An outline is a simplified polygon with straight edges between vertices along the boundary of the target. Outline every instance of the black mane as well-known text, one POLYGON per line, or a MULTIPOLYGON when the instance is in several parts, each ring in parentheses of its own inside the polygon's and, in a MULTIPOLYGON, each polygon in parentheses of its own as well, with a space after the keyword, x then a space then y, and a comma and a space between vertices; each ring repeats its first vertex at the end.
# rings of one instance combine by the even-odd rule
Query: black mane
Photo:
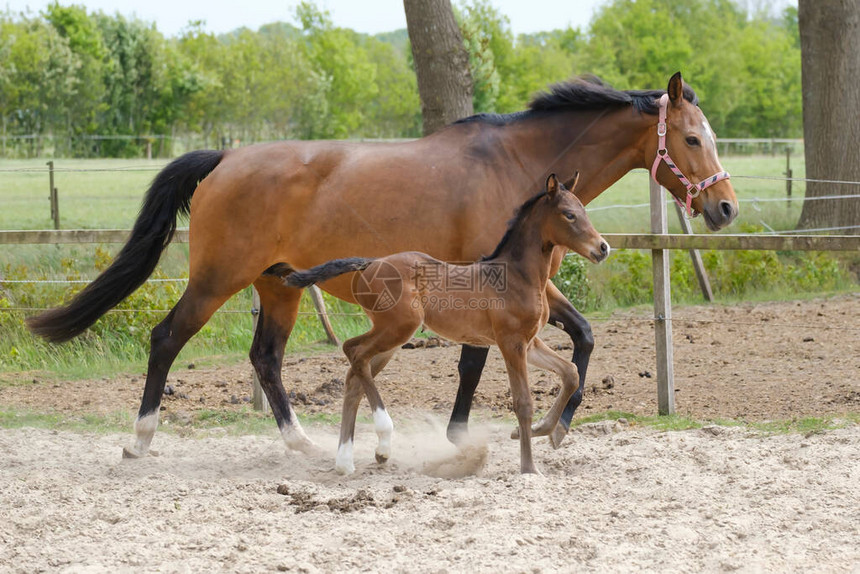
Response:
POLYGON ((501 240, 496 247, 492 254, 483 257, 478 261, 486 261, 494 259, 499 256, 501 252, 510 240, 518 226, 527 216, 538 201, 547 195, 547 191, 542 191, 529 199, 518 208, 513 218, 509 221, 507 229, 501 240))
MULTIPOLYGON (((488 123, 494 125, 505 125, 517 120, 543 113, 570 110, 593 110, 632 105, 637 111, 654 115, 658 113, 659 107, 657 101, 665 93, 665 90, 616 90, 595 76, 580 76, 570 81, 551 85, 549 91, 536 94, 528 105, 529 110, 510 114, 479 114, 458 120, 454 124, 477 122, 488 123)), ((683 92, 684 98, 695 105, 698 105, 698 98, 694 91, 685 84, 683 92)))

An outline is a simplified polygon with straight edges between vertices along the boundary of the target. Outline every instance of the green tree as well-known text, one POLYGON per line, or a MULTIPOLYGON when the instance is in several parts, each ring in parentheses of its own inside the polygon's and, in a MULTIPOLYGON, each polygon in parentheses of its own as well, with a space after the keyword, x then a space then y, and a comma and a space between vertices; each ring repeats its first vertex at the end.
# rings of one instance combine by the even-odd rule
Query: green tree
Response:
MULTIPOLYGON (((105 135, 134 136, 150 133, 154 128, 154 118, 157 114, 160 88, 158 84, 164 39, 154 28, 137 19, 130 20, 120 15, 112 17, 99 13, 97 19, 108 55, 104 66, 105 104, 99 114, 100 130, 105 135)), ((120 140, 105 140, 101 147, 101 153, 108 156, 135 157, 141 155, 144 142, 132 138, 120 140)))
MULTIPOLYGON (((41 19, 22 18, 19 22, 2 21, 2 37, 9 39, 2 42, 6 57, 3 65, 5 81, 0 106, 9 125, 16 134, 41 135, 62 131, 67 114, 67 106, 75 96, 77 63, 66 39, 60 36, 56 30, 41 19)), ((29 154, 41 155, 41 138, 31 140, 29 154)))
POLYGON ((99 126, 97 120, 98 113, 104 109, 103 63, 107 53, 97 24, 87 13, 85 8, 73 5, 65 7, 56 2, 48 6, 45 17, 61 37, 65 38, 77 64, 77 69, 73 79, 75 94, 66 104, 65 131, 70 138, 71 152, 79 154, 88 152, 90 141, 75 137, 98 133, 99 126))
POLYGON ((315 123, 305 126, 306 131, 303 136, 309 138, 342 138, 356 135, 363 124, 366 108, 378 94, 376 82, 377 70, 365 51, 360 48, 357 34, 350 30, 334 27, 327 11, 321 11, 309 2, 301 2, 297 8, 297 16, 302 24, 305 52, 306 56, 321 79, 327 108, 315 123))

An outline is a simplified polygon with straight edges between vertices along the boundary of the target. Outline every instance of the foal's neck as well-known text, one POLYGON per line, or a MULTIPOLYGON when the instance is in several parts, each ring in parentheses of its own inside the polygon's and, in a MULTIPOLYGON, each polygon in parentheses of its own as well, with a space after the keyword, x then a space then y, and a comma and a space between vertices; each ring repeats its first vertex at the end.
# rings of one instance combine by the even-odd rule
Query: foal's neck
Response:
POLYGON ((542 221, 538 214, 534 212, 541 208, 537 205, 532 211, 514 225, 506 242, 491 261, 504 263, 507 267, 509 275, 514 272, 536 288, 544 289, 549 276, 553 245, 542 236, 542 221))

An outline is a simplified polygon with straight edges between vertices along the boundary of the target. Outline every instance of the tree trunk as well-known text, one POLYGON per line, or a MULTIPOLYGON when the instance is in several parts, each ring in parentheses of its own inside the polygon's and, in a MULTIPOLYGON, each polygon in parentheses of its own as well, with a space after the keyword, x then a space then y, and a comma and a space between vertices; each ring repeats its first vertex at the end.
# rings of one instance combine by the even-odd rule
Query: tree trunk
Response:
POLYGON ((473 87, 469 66, 469 58, 449 0, 404 0, 404 5, 422 109, 424 135, 428 135, 457 119, 471 115, 473 111, 472 97, 473 87))
MULTIPOLYGON (((804 140, 807 178, 856 182, 860 181, 860 70, 860 3, 856 0, 799 0, 798 13, 801 44, 804 140)), ((808 229, 852 227, 848 229, 831 230, 825 233, 860 234, 860 197, 827 200, 805 201, 797 228, 808 229)), ((832 195, 860 195, 860 185, 807 182, 806 197, 811 198, 832 195)))

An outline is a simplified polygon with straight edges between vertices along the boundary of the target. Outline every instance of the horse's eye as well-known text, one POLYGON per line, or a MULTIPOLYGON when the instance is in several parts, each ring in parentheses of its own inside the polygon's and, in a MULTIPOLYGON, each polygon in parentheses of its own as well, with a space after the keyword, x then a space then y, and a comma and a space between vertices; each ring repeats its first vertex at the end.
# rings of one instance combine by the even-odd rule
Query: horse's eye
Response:
POLYGON ((691 146, 699 146, 700 144, 699 140, 697 137, 691 136, 686 138, 686 143, 691 146))
POLYGON ((573 222, 576 220, 576 216, 573 213, 569 212, 565 212, 564 215, 565 218, 570 221, 573 222))

